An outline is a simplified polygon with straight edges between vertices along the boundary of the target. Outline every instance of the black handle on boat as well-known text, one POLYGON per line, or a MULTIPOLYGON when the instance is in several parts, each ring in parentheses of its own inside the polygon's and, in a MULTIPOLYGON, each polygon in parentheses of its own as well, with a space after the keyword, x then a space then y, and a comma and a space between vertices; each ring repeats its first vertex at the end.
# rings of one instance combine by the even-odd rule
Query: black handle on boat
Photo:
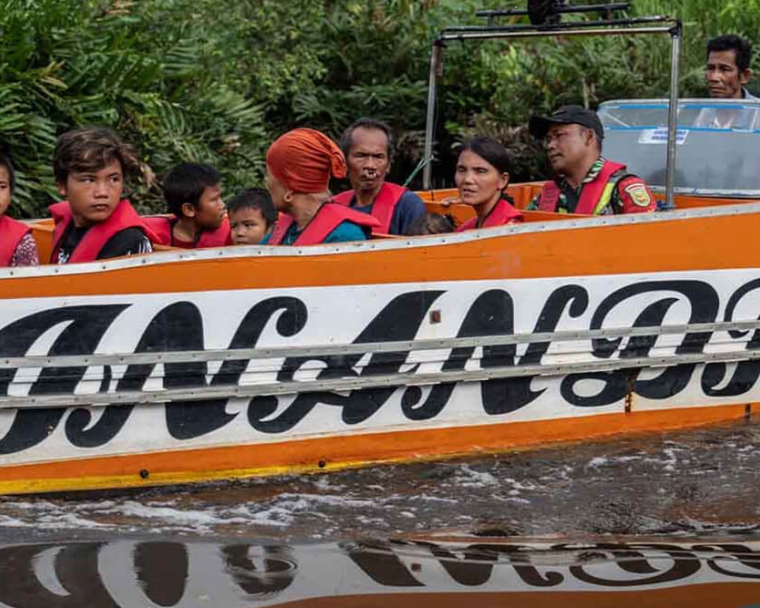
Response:
POLYGON ((549 25, 556 24, 561 14, 572 14, 595 13, 600 15, 605 14, 611 19, 613 12, 628 10, 632 2, 623 2, 589 5, 565 5, 564 0, 528 0, 528 9, 508 9, 480 10, 476 12, 476 16, 487 18, 491 21, 500 17, 529 15, 532 25, 549 25))

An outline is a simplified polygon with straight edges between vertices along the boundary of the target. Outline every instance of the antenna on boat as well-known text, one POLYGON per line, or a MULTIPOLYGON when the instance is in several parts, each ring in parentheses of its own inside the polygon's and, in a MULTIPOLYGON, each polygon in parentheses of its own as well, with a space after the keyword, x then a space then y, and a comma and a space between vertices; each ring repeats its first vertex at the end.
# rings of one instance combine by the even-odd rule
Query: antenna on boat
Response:
POLYGON ((663 35, 668 34, 671 39, 671 74, 668 125, 666 187, 666 207, 674 207, 673 200, 676 151, 676 133, 678 102, 678 91, 682 21, 665 16, 629 17, 614 14, 630 8, 631 1, 583 5, 572 5, 566 0, 527 0, 525 9, 513 8, 477 11, 476 15, 487 19, 488 25, 449 27, 442 30, 433 42, 431 59, 425 137, 424 158, 427 162, 423 171, 423 189, 432 190, 433 141, 435 133, 435 111, 437 100, 437 80, 443 73, 443 52, 448 41, 530 38, 561 36, 663 35), (496 23, 501 17, 527 16, 530 22, 504 25, 496 23), (562 22, 563 15, 595 14, 597 19, 562 22))

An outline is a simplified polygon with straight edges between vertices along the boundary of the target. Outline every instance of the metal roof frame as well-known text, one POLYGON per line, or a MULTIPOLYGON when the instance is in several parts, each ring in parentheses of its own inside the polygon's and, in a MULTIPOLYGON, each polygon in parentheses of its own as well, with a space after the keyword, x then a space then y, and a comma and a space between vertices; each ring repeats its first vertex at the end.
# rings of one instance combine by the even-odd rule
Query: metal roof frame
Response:
MULTIPOLYGON (((503 26, 497 25, 450 27, 443 29, 433 42, 431 55, 426 123, 424 157, 427 161, 423 170, 423 189, 432 190, 432 165, 438 78, 443 74, 443 51, 448 41, 534 38, 592 36, 670 35, 671 41, 671 74, 669 100, 666 181, 666 203, 669 208, 674 208, 674 185, 676 154, 676 139, 681 45, 683 26, 680 20, 664 16, 645 17, 536 25, 522 24, 503 26)), ((496 15, 518 14, 513 11, 490 11, 481 15, 488 17, 491 23, 496 15)))

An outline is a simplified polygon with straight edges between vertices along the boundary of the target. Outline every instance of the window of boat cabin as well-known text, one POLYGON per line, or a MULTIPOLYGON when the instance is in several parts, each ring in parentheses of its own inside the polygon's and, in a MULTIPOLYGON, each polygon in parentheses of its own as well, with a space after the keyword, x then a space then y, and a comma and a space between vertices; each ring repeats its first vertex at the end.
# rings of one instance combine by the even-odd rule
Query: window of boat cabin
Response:
MULTIPOLYGON (((760 101, 732 100, 702 99, 679 101, 675 182, 676 193, 715 196, 757 198, 760 194, 760 101)), ((665 189, 666 173, 668 108, 668 100, 650 100, 646 101, 613 101, 602 104, 598 111, 605 129, 604 156, 627 165, 628 170, 644 179, 656 191, 665 189)))

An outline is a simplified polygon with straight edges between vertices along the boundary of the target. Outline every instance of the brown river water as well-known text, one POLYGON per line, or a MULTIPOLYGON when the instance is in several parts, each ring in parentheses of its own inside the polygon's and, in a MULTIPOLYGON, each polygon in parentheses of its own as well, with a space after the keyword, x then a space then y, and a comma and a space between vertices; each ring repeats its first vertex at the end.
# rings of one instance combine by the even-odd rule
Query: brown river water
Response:
MULTIPOLYGON (((465 538, 498 543, 544 543, 528 561, 559 555, 580 544, 649 542, 665 546, 709 542, 731 547, 756 545, 757 561, 747 561, 737 581, 760 580, 760 423, 752 422, 679 433, 658 434, 494 456, 432 463, 377 467, 336 473, 281 477, 192 487, 109 494, 1 498, 0 507, 0 605, 23 608, 85 606, 220 606, 287 605, 292 597, 345 595, 342 585, 351 592, 374 593, 368 585, 400 585, 405 593, 408 575, 419 584, 417 569, 434 578, 425 564, 448 551, 428 544, 465 538), (228 579, 237 583, 236 592, 227 591, 228 579), (327 591, 319 587, 335 576, 327 591), (409 553, 398 558, 398 546, 409 553), (354 581, 358 573, 370 582, 354 581)), ((484 585, 494 585, 471 568, 502 564, 492 551, 483 563, 476 549, 462 573, 446 566, 447 581, 424 583, 444 593, 434 601, 415 605, 454 605, 452 591, 473 590, 468 576, 484 585)), ((513 565, 497 579, 505 585, 545 584, 513 565)), ((690 553, 665 573, 684 565, 683 578, 698 576, 686 567, 703 559, 690 553)), ((760 608, 760 584, 756 603, 747 603, 745 594, 734 602, 698 604, 760 608)), ((658 570, 653 559, 629 568, 639 577, 658 570)), ((617 559, 632 553, 599 549, 591 552, 617 559)), ((560 576, 564 585, 580 576, 573 568, 560 576)), ((642 605, 683 606, 671 599, 642 605)), ((364 598, 357 606, 387 605, 364 598)), ((704 566, 701 572, 720 572, 704 566)), ((503 545, 495 553, 505 555, 503 545)))
POLYGON ((0 533, 6 538, 35 536, 80 538, 93 534, 117 534, 252 537, 291 541, 320 541, 362 537, 383 537, 449 532, 479 534, 488 531, 508 536, 556 536, 669 534, 746 531, 753 532, 760 524, 760 423, 753 422, 678 433, 657 434, 472 459, 406 465, 384 466, 334 473, 278 477, 173 489, 166 488, 128 493, 75 495, 60 497, 0 497, 0 533))

